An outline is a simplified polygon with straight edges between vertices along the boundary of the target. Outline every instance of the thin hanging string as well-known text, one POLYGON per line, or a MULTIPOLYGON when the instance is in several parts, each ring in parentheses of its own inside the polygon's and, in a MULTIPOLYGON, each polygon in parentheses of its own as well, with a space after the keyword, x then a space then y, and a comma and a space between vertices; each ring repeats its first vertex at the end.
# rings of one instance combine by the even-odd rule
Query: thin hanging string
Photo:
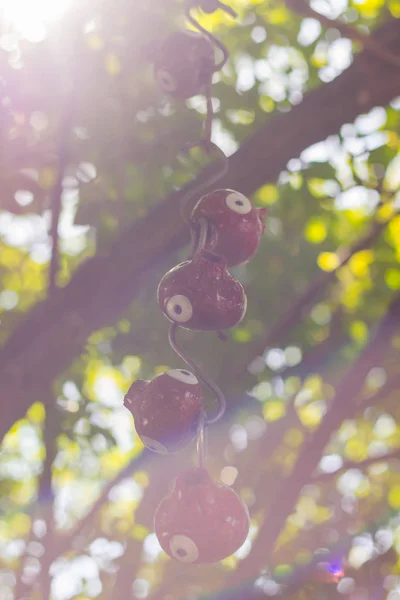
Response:
POLYGON ((205 425, 210 425, 216 423, 224 414, 226 407, 226 400, 224 394, 213 380, 197 365, 195 361, 184 352, 178 344, 176 338, 176 332, 179 327, 176 323, 172 323, 169 332, 169 342, 171 347, 175 352, 188 366, 209 390, 213 394, 217 401, 217 411, 211 418, 207 417, 205 420, 205 425))

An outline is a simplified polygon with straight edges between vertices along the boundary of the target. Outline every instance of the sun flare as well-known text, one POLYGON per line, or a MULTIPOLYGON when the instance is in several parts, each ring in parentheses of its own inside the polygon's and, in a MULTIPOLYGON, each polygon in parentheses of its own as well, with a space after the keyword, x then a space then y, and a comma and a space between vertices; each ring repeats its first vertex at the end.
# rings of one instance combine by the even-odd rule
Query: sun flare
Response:
POLYGON ((45 38, 48 28, 53 23, 61 18, 70 4, 70 0, 0 0, 0 18, 19 33, 23 37, 29 41, 38 42, 45 38))

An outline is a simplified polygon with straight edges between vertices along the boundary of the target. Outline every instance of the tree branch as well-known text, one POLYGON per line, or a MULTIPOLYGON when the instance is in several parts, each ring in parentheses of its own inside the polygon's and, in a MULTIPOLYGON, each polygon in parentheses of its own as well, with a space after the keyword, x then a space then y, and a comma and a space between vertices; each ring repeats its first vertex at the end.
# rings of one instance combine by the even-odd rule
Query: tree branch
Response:
POLYGON ((68 140, 70 132, 71 116, 71 105, 66 107, 67 113, 63 120, 60 133, 59 152, 57 174, 57 179, 51 195, 51 229, 50 233, 52 240, 52 251, 49 269, 48 295, 52 295, 57 287, 57 276, 59 268, 59 222, 62 206, 63 180, 68 163, 68 140))
POLYGON ((108 496, 113 488, 117 485, 124 479, 130 476, 144 465, 148 458, 149 452, 145 449, 138 457, 134 459, 111 480, 103 487, 97 500, 92 505, 84 517, 82 517, 71 531, 60 539, 60 543, 55 547, 52 559, 53 560, 68 550, 76 550, 82 546, 86 545, 87 537, 83 535, 84 531, 90 528, 95 517, 100 509, 107 500, 108 496))
POLYGON ((63 180, 68 166, 69 158, 69 149, 75 98, 76 87, 78 83, 75 70, 75 65, 81 53, 82 45, 81 31, 78 18, 74 35, 70 39, 70 47, 69 51, 70 57, 69 64, 69 73, 71 80, 71 85, 70 89, 67 93, 62 112, 58 138, 58 156, 57 179, 51 195, 51 229, 50 233, 52 240, 52 251, 49 269, 48 296, 53 295, 57 287, 57 277, 59 269, 60 256, 59 255, 59 223, 62 207, 63 180))
MULTIPOLYGON (((338 556, 345 556, 350 549, 354 538, 350 534, 345 534, 339 545, 335 546, 332 550, 324 555, 316 555, 308 566, 295 568, 291 575, 283 580, 284 587, 279 595, 282 600, 298 600, 302 598, 318 599, 322 598, 339 600, 342 596, 337 590, 335 582, 320 582, 316 576, 318 563, 336 561, 338 556)), ((391 548, 383 554, 379 554, 366 562, 360 568, 345 568, 345 577, 353 578, 358 586, 371 591, 373 585, 378 593, 371 595, 375 599, 382 599, 383 582, 385 575, 391 571, 397 560, 397 553, 391 548)), ((267 597, 264 591, 255 585, 255 580, 236 589, 225 590, 217 595, 212 596, 213 600, 263 600, 267 597)), ((375 526, 369 533, 373 535, 376 530, 375 526)), ((149 600, 155 600, 155 596, 151 596, 149 600)), ((170 590, 165 590, 165 597, 170 590)))
MULTIPOLYGON (((83 349, 88 337, 93 331, 115 322, 116 318, 126 309, 139 290, 143 275, 168 254, 175 251, 188 241, 188 232, 179 215, 179 200, 194 187, 192 183, 158 204, 146 217, 137 221, 125 231, 107 257, 97 256, 86 261, 77 271, 67 286, 55 292, 50 299, 36 306, 16 330, 0 355, 0 400, 4 410, 0 428, 0 438, 4 435, 15 421, 23 417, 32 400, 34 391, 63 371, 83 349)), ((367 72, 362 66, 366 56, 363 51, 355 59, 352 65, 335 80, 309 93, 301 104, 294 106, 289 113, 279 115, 270 120, 265 127, 250 137, 229 160, 231 170, 220 182, 221 187, 235 188, 249 196, 267 181, 275 181, 290 159, 299 155, 305 148, 337 132, 344 123, 351 122, 362 112, 367 111, 377 105, 385 105, 400 93, 400 81, 394 68, 371 63, 367 72)), ((400 20, 390 20, 375 33, 375 38, 394 52, 400 52, 400 20)), ((196 186, 209 175, 209 170, 195 182, 196 186)))
POLYGON ((312 479, 312 483, 324 483, 332 480, 342 473, 351 469, 358 469, 363 470, 374 464, 391 461, 391 460, 400 458, 400 448, 399 448, 386 454, 377 456, 370 457, 361 461, 348 461, 344 462, 342 466, 334 472, 330 473, 323 473, 319 474, 312 479))
POLYGON ((383 61, 390 65, 400 68, 400 57, 391 52, 380 43, 375 40, 372 36, 363 32, 348 24, 336 19, 332 19, 318 12, 309 6, 306 0, 284 0, 289 8, 301 15, 308 16, 317 20, 324 26, 328 28, 336 28, 342 35, 342 36, 361 43, 363 47, 381 61, 383 61))
MULTIPOLYGON (((373 337, 356 362, 344 377, 341 383, 337 386, 335 396, 328 411, 319 428, 305 444, 299 454, 298 459, 291 475, 282 481, 276 494, 275 499, 249 555, 241 564, 231 578, 230 584, 236 585, 251 572, 253 576, 263 567, 268 564, 277 539, 284 527, 287 518, 292 513, 302 489, 310 480, 332 435, 344 420, 352 414, 355 404, 355 400, 362 390, 366 377, 371 369, 381 362, 388 348, 388 343, 395 328, 400 322, 400 295, 398 295, 379 324, 373 337)), ((383 395, 385 386, 381 387, 375 398, 383 395)))
MULTIPOLYGON (((305 311, 311 307, 318 300, 329 284, 335 280, 337 272, 350 261, 355 254, 370 247, 390 222, 393 217, 383 222, 374 222, 370 229, 362 238, 358 240, 350 248, 340 248, 337 252, 339 259, 339 263, 337 267, 331 271, 327 272, 322 272, 294 302, 273 328, 268 331, 267 335, 262 341, 250 346, 250 360, 259 355, 263 354, 267 348, 272 347, 279 342, 282 342, 284 337, 298 324, 305 311)), ((247 370, 248 362, 245 367, 243 365, 237 373, 238 376, 247 370)))
POLYGON ((60 431, 60 416, 58 413, 57 406, 53 404, 49 404, 43 429, 43 442, 45 447, 46 453, 42 471, 39 477, 36 505, 32 515, 30 532, 26 544, 25 551, 21 557, 18 572, 16 578, 16 582, 14 594, 14 598, 22 598, 27 590, 31 587, 34 582, 24 580, 24 568, 26 559, 29 555, 29 548, 30 542, 34 541, 36 537, 34 531, 34 522, 40 519, 42 519, 46 525, 46 531, 44 539, 40 538, 41 543, 45 545, 45 552, 39 577, 43 590, 43 598, 49 597, 50 583, 50 577, 48 571, 50 564, 47 559, 48 557, 53 535, 53 502, 54 496, 52 486, 52 466, 55 459, 57 450, 56 443, 57 437, 60 431))

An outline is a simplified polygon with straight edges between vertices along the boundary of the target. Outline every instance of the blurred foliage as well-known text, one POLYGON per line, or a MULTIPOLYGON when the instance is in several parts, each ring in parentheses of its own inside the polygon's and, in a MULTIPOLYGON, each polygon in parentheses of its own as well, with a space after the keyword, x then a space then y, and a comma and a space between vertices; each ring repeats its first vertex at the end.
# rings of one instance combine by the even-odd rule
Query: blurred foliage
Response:
MULTIPOLYGON (((263 185, 252 198, 256 204, 270 208, 260 251, 248 265, 233 270, 248 290, 248 314, 225 343, 210 335, 184 335, 187 347, 226 391, 230 410, 227 420, 211 432, 209 468, 217 478, 231 465, 239 471, 235 487, 249 506, 253 520, 249 538, 236 555, 215 566, 195 568, 172 563, 162 554, 151 528, 154 510, 178 470, 194 458, 194 451, 168 458, 147 456, 121 399, 135 378, 148 378, 178 364, 167 344, 167 322, 160 314, 154 295, 159 276, 184 255, 170 256, 150 273, 145 287, 117 323, 91 335, 84 352, 55 383, 53 406, 45 413, 43 398, 34 398, 25 419, 16 423, 4 439, 0 463, 0 600, 45 597, 45 582, 37 589, 29 587, 45 578, 51 564, 52 596, 58 600, 98 598, 197 598, 229 587, 229 578, 249 553, 262 523, 278 509, 269 503, 281 477, 290 473, 300 448, 320 423, 343 373, 368 342, 371 332, 400 287, 400 101, 378 107, 290 161, 276 183, 263 185), (326 289, 277 345, 259 353, 268 332, 317 277, 336 270, 326 289), (105 485, 133 460, 137 469, 112 489, 81 535, 71 535, 105 485), (340 268, 342 254, 379 223, 385 223, 381 234, 340 268)), ((196 173, 196 167, 177 157, 184 142, 198 138, 205 108, 202 97, 181 104, 168 101, 156 87, 147 57, 148 47, 183 23, 183 3, 176 0, 60 2, 59 15, 51 3, 0 2, 0 80, 0 339, 3 345, 33 305, 46 297, 51 244, 49 231, 52 193, 62 175, 61 254, 60 284, 64 286, 89 255, 105 253, 127 224, 141 218, 170 191, 179 188, 196 173), (60 149, 66 150, 67 166, 60 176, 60 149)), ((400 413, 397 392, 343 423, 327 447, 318 469, 333 476, 306 486, 280 538, 271 564, 257 563, 256 571, 246 573, 263 594, 302 598, 332 598, 339 593, 366 600, 378 580, 380 597, 400 598, 400 463, 395 460, 346 469, 347 460, 356 463, 400 449, 400 413), (350 571, 348 586, 318 576, 312 567, 326 555, 350 571), (390 547, 394 553, 388 566, 376 567, 373 582, 365 583, 360 566, 377 564, 390 547)), ((240 13, 237 23, 221 12, 201 16, 202 24, 226 42, 232 58, 214 85, 215 139, 228 154, 276 115, 299 103, 308 91, 329 82, 350 65, 355 48, 335 28, 323 29, 317 20, 292 14, 280 0, 232 0, 229 4, 240 13)), ((369 32, 391 16, 400 17, 399 0, 315 0, 315 9, 369 32)), ((388 358, 369 373, 365 391, 378 390, 398 369, 398 332, 388 358)))

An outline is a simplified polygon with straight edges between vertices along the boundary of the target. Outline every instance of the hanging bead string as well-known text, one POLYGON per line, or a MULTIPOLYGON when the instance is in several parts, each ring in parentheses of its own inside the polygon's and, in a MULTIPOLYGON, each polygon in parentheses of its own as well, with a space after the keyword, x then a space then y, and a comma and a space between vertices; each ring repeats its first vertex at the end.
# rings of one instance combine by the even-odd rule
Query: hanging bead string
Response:
POLYGON ((206 116, 202 138, 185 146, 185 152, 195 147, 205 151, 211 160, 216 152, 220 158, 220 168, 209 169, 200 176, 201 184, 194 183, 189 194, 182 196, 181 213, 192 233, 192 246, 189 258, 172 268, 162 278, 156 291, 159 308, 171 323, 168 336, 170 347, 188 367, 172 369, 157 375, 151 380, 134 380, 125 397, 124 403, 134 417, 136 430, 145 446, 158 453, 167 454, 181 450, 196 438, 198 467, 179 474, 172 490, 160 503, 154 515, 154 530, 161 547, 170 557, 183 563, 213 563, 224 559, 240 549, 248 534, 250 521, 247 507, 233 489, 213 481, 206 469, 207 438, 208 428, 222 417, 226 408, 226 398, 218 386, 203 369, 178 343, 177 336, 179 328, 195 331, 212 331, 217 334, 236 326, 245 316, 247 304, 246 292, 240 282, 228 271, 228 267, 243 264, 255 253, 264 229, 262 209, 253 207, 247 196, 230 189, 212 189, 212 185, 227 172, 229 164, 227 156, 211 139, 213 122, 212 75, 224 66, 229 56, 227 48, 192 18, 191 10, 196 7, 209 14, 220 8, 235 17, 235 12, 217 0, 188 0, 187 19, 198 32, 188 30, 174 32, 161 44, 154 57, 155 76, 161 88, 172 97, 185 100, 203 93, 206 99, 206 116), (216 400, 214 411, 208 412, 204 398, 205 387, 216 400), (215 47, 222 51, 222 60, 217 62, 215 47), (208 508, 204 511, 198 511, 199 502, 208 508))
POLYGON ((209 14, 220 8, 235 17, 235 12, 217 0, 188 0, 187 19, 200 33, 187 30, 174 32, 163 41, 155 58, 155 75, 161 88, 171 96, 183 100, 205 93, 206 101, 206 116, 203 135, 199 141, 185 145, 185 150, 196 147, 206 152, 212 160, 215 151, 221 159, 221 166, 201 174, 201 185, 194 184, 189 194, 182 198, 181 212, 192 233, 192 246, 189 258, 168 271, 162 278, 157 289, 158 305, 171 324, 168 337, 171 348, 188 367, 172 369, 157 375, 151 381, 135 380, 123 401, 134 417, 136 430, 145 446, 158 453, 167 454, 181 450, 196 438, 199 468, 191 468, 179 474, 172 490, 160 503, 154 515, 154 531, 163 550, 172 558, 182 563, 212 563, 225 559, 240 548, 248 535, 250 522, 247 508, 235 491, 212 480, 206 469, 207 434, 209 425, 216 423, 224 414, 227 400, 219 387, 181 347, 176 338, 179 328, 195 331, 212 331, 217 334, 238 325, 246 313, 247 301, 244 287, 227 269, 248 261, 256 250, 264 229, 262 209, 253 207, 247 196, 233 190, 210 188, 228 169, 228 159, 222 150, 211 141, 213 120, 212 91, 212 77, 227 61, 229 54, 224 45, 196 22, 190 11, 196 7, 209 14), (209 416, 204 401, 204 391, 206 387, 216 400, 216 406, 209 416), (215 46, 222 50, 223 59, 217 63, 215 46), (199 502, 208 508, 204 511, 198 511, 199 502))
MULTIPOLYGON (((191 244, 190 257, 194 256, 205 247, 209 228, 209 224, 205 218, 200 220, 199 227, 195 229, 188 213, 188 208, 193 197, 200 197, 202 191, 208 189, 223 177, 227 172, 229 168, 228 158, 219 146, 212 142, 213 107, 212 100, 212 78, 214 74, 222 69, 229 58, 229 52, 225 45, 198 23, 191 14, 191 10, 199 4, 203 11, 211 13, 220 8, 235 18, 237 14, 231 8, 215 0, 203 0, 203 2, 192 1, 186 12, 187 19, 194 27, 208 38, 212 44, 222 51, 223 57, 221 61, 215 65, 210 74, 210 78, 205 90, 206 106, 206 116, 204 128, 204 137, 196 142, 190 142, 184 146, 184 150, 188 151, 196 147, 204 149, 209 156, 215 149, 221 158, 221 166, 217 173, 198 186, 182 199, 181 206, 181 216, 189 226, 191 231, 191 244)), ((171 347, 175 352, 194 372, 198 378, 209 390, 217 400, 217 411, 211 419, 204 411, 200 416, 197 431, 197 448, 199 465, 204 468, 206 455, 207 426, 216 423, 224 414, 226 407, 226 399, 223 393, 217 385, 202 369, 177 343, 176 336, 179 325, 174 323, 170 325, 169 336, 169 342, 171 347)))

